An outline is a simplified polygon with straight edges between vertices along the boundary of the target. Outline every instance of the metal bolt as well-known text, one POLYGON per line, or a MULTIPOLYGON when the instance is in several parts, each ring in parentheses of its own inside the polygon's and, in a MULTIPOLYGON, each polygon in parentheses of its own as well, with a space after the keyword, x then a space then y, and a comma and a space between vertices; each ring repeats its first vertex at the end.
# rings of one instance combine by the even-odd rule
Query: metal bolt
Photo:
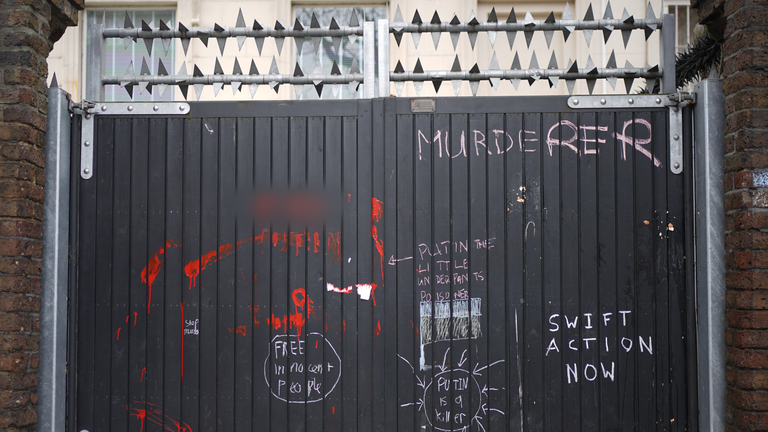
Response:
POLYGON ((573 99, 573 105, 577 105, 579 104, 579 100, 577 99, 573 99))
POLYGON ((628 100, 628 104, 632 105, 634 103, 634 99, 633 98, 629 98, 628 100))
POLYGON ((83 172, 85 173, 83 174, 88 174, 90 173, 90 169, 88 168, 84 168, 83 172))
POLYGON ((184 105, 180 105, 179 108, 180 111, 185 111, 185 107, 184 105))
POLYGON ((678 112, 679 110, 680 109, 676 106, 675 106, 671 109, 675 112, 678 112))
POLYGON ((680 167, 680 164, 676 162, 675 164, 674 162, 674 168, 677 169, 680 167))
POLYGON ((127 108, 128 111, 133 111, 133 106, 131 105, 130 104, 127 108))
POLYGON ((156 111, 160 110, 159 109, 159 106, 155 105, 154 107, 153 105, 153 110, 156 111))
POLYGON ((656 98, 655 100, 656 104, 660 104, 661 103, 661 99, 660 98, 656 98))
POLYGON ((101 108, 102 111, 107 111, 107 109, 108 109, 106 105, 102 105, 101 108))
POLYGON ((91 117, 91 115, 90 114, 86 114, 85 117, 86 119, 90 119, 91 117))
POLYGON ((90 142, 89 141, 85 141, 84 144, 85 147, 89 147, 90 146, 90 142))
POLYGON ((606 98, 605 100, 604 98, 600 100, 600 103, 601 105, 605 105, 606 103, 606 98))
POLYGON ((673 138, 675 141, 679 140, 679 136, 678 134, 674 134, 673 137, 673 138))

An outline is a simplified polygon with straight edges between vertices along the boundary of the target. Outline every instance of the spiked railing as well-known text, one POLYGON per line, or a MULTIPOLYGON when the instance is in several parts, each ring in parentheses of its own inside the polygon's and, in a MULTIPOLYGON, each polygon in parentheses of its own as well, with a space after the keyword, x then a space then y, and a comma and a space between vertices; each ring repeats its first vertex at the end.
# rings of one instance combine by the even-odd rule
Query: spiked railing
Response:
POLYGON ((480 81, 487 81, 497 90, 500 80, 509 80, 516 89, 523 80, 531 84, 544 78, 552 88, 565 79, 569 94, 573 93, 576 80, 585 80, 591 95, 597 79, 605 79, 614 89, 618 79, 623 79, 626 91, 630 92, 635 79, 644 78, 652 92, 657 79, 661 81, 661 93, 672 93, 674 89, 674 33, 663 28, 674 30, 673 16, 667 14, 657 19, 649 2, 645 18, 637 20, 624 9, 621 19, 615 19, 609 1, 602 19, 595 19, 591 4, 583 20, 575 20, 567 3, 560 21, 552 11, 546 20, 534 20, 529 11, 519 22, 513 8, 505 21, 499 22, 494 8, 486 21, 481 23, 472 12, 468 22, 462 22, 455 14, 450 21, 443 22, 436 11, 429 22, 424 22, 417 10, 410 22, 405 22, 398 5, 394 21, 360 22, 353 11, 347 26, 341 26, 333 17, 328 26, 321 26, 314 13, 308 27, 296 19, 292 27, 287 27, 277 20, 273 27, 264 26, 255 20, 247 26, 241 9, 234 27, 187 27, 179 22, 177 29, 171 29, 163 20, 155 30, 143 20, 137 29, 126 12, 123 28, 104 29, 94 25, 89 31, 89 45, 94 49, 88 57, 86 84, 86 100, 103 100, 105 85, 120 85, 132 98, 135 85, 142 91, 163 93, 168 86, 177 86, 186 100, 189 86, 193 86, 198 100, 205 85, 212 85, 216 96, 226 84, 236 93, 248 85, 252 99, 259 85, 269 85, 276 93, 281 84, 292 84, 298 96, 305 85, 313 85, 319 96, 327 85, 336 94, 341 85, 350 85, 355 92, 362 82, 365 97, 374 97, 374 82, 378 74, 378 93, 383 96, 390 94, 390 82, 394 83, 398 96, 402 93, 405 82, 412 82, 418 96, 425 81, 430 81, 438 91, 443 81, 450 81, 457 96, 463 81, 468 81, 472 94, 477 94, 480 81), (418 58, 412 72, 407 72, 399 61, 393 72, 389 70, 390 34, 399 46, 405 33, 409 33, 416 48, 419 44, 421 34, 430 33, 436 49, 443 33, 449 34, 455 51, 462 32, 466 33, 473 50, 479 32, 487 33, 491 46, 495 47, 497 32, 505 32, 511 50, 518 33, 522 32, 529 48, 535 32, 543 32, 548 48, 555 32, 561 32, 565 41, 576 31, 581 32, 588 46, 595 30, 601 31, 606 42, 615 31, 621 31, 625 49, 633 30, 643 30, 646 41, 654 31, 662 30, 661 44, 661 66, 635 67, 626 60, 624 68, 618 68, 614 51, 604 68, 597 68, 590 56, 583 68, 574 60, 569 60, 566 68, 560 68, 553 52, 546 68, 540 67, 535 51, 527 68, 523 69, 517 52, 509 69, 501 69, 494 51, 488 70, 481 70, 476 63, 468 70, 463 70, 457 55, 450 70, 425 71, 418 58), (279 56, 282 52, 285 37, 293 38, 299 55, 305 42, 311 41, 317 54, 322 38, 331 38, 334 51, 338 54, 342 39, 346 37, 353 44, 362 35, 364 53, 362 73, 356 60, 344 74, 334 61, 330 75, 317 67, 308 75, 297 63, 292 74, 280 74, 274 55, 268 74, 261 74, 252 59, 247 75, 236 58, 231 74, 226 74, 216 58, 213 74, 205 74, 194 64, 190 75, 185 61, 175 76, 169 73, 162 61, 158 63, 157 73, 153 75, 144 58, 137 75, 132 62, 123 76, 103 76, 103 45, 106 38, 124 38, 126 47, 142 38, 150 55, 155 40, 159 39, 167 54, 174 39, 179 39, 186 55, 191 39, 197 39, 207 46, 209 39, 215 38, 222 56, 228 40, 234 38, 240 50, 248 38, 253 38, 261 56, 265 39, 272 38, 279 56), (374 48, 378 41, 379 61, 375 63, 374 48))

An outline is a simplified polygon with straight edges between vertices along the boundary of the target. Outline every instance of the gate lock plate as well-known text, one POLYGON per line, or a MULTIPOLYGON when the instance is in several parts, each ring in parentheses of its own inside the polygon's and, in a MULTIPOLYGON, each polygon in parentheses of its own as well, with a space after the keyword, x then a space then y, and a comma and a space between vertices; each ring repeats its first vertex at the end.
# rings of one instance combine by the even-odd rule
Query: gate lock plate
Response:
POLYGON ((669 149, 670 171, 674 174, 680 174, 683 170, 683 120, 681 108, 695 102, 695 94, 676 93, 667 95, 637 95, 615 96, 588 96, 568 97, 568 106, 573 109, 588 109, 592 110, 610 108, 614 109, 625 108, 639 109, 664 107, 668 107, 669 131, 669 149))
POLYGON ((96 115, 114 115, 147 116, 163 115, 167 116, 172 115, 184 115, 190 113, 190 108, 189 103, 95 103, 83 101, 82 108, 81 155, 80 174, 83 179, 89 179, 93 176, 94 166, 93 160, 94 150, 94 121, 96 115))

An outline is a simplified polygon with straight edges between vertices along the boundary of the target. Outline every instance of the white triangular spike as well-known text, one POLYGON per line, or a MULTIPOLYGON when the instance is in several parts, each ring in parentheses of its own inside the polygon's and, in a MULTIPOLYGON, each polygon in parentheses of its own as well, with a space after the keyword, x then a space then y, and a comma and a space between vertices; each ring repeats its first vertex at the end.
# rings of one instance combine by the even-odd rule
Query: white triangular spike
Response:
POLYGON ((479 85, 479 81, 469 81, 470 88, 473 96, 476 96, 477 94, 478 89, 479 85))
POLYGON ((165 84, 158 84, 154 86, 158 89, 159 93, 158 97, 161 98, 162 98, 163 95, 168 86, 165 84))
POLYGON ((531 11, 527 11, 522 24, 526 26, 534 24, 534 20, 532 14, 529 12, 531 11))
POLYGON ((593 30, 582 30, 582 33, 585 39, 585 41, 588 47, 590 47, 591 40, 592 38, 593 30))
POLYGON ((341 86, 339 84, 335 84, 330 86, 331 87, 332 95, 334 99, 338 98, 338 96, 340 89, 341 86))
POLYGON ((420 39, 421 33, 417 32, 412 32, 411 35, 415 50, 416 48, 417 50, 420 39))
POLYGON ((529 69, 539 69, 539 65, 537 59, 536 54, 537 53, 533 52, 529 67, 529 69))
POLYGON ((277 75, 280 73, 276 62, 276 58, 274 55, 270 66, 269 73, 271 75, 277 75))
POLYGON ((194 85, 196 96, 196 98, 199 102, 204 86, 204 84, 196 84, 194 85))
MULTIPOLYGON (((313 70, 312 75, 313 75, 317 76, 322 75, 322 69, 319 62, 317 62, 313 70)), ((324 81, 321 79, 313 79, 313 84, 316 86, 324 81)))
POLYGON ((454 50, 455 51, 457 47, 458 39, 459 41, 460 32, 450 32, 450 35, 452 43, 454 50))
POLYGON ((261 56, 264 42, 264 38, 262 37, 256 37, 254 38, 256 43, 259 56, 261 56))
POLYGON ((510 79, 511 84, 512 84, 516 91, 517 90, 518 90, 519 85, 521 80, 519 79, 510 79))
POLYGON ((441 33, 442 32, 433 32, 431 33, 435 49, 437 49, 439 44, 441 33))
POLYGON ((461 88, 462 80, 452 80, 451 82, 454 90, 455 96, 458 96, 459 93, 461 88))
POLYGON ((214 92, 214 96, 217 96, 220 91, 223 87, 224 83, 213 83, 214 92))
POLYGON ((423 86, 423 82, 419 81, 420 82, 413 82, 414 89, 416 93, 417 97, 419 97, 421 93, 423 86))
MULTIPOLYGON (((340 46, 342 37, 332 37, 332 43, 334 51, 334 53, 338 55, 339 53, 340 46)), ((318 52, 317 49, 316 52, 318 52)))
MULTIPOLYGON (((399 3, 397 6, 396 13, 394 18, 393 23, 404 23, 404 20, 401 11, 399 3)), ((398 31, 402 30, 403 26, 399 25, 400 26, 393 26, 394 30, 398 31)))
POLYGON ((133 61, 131 60, 126 71, 126 75, 135 75, 135 73, 133 65, 133 61))
POLYGON ((594 69, 595 67, 595 65, 592 59, 591 60, 591 55, 588 55, 588 58, 586 66, 587 72, 588 72, 594 69))
POLYGON ((557 86, 559 82, 559 77, 550 75, 549 77, 548 75, 548 80, 549 82, 551 87, 557 88, 557 86))
MULTIPOLYGON (((350 27, 359 27, 359 21, 357 15, 354 11, 354 9, 353 9, 349 24, 350 27)), ((357 39, 357 35, 352 34, 347 36, 350 42, 350 44, 354 44, 357 39)))
POLYGON ((395 86, 397 95, 399 98, 402 94, 402 93, 404 86, 404 81, 397 81, 396 83, 395 81, 395 86))
POLYGON ((255 94, 258 89, 259 84, 255 84, 249 84, 249 87, 251 99, 253 99, 253 98, 255 94))
POLYGON ((242 87, 242 83, 233 81, 231 84, 232 94, 235 95, 238 90, 239 92, 242 87))
POLYGON ((299 100, 300 99, 304 89, 304 85, 300 84, 294 84, 293 86, 295 94, 295 99, 299 100))
POLYGON ((510 32, 506 32, 509 46, 510 49, 512 49, 516 36, 517 33, 516 32, 508 31, 510 32))
POLYGON ((478 33, 476 32, 469 32, 467 33, 471 46, 471 48, 474 49, 478 33))
POLYGON ((169 38, 164 38, 162 39, 161 39, 163 50, 166 55, 168 55, 173 39, 169 38))
POLYGON ((568 91, 569 95, 572 95, 574 90, 575 84, 575 80, 566 80, 566 84, 568 91))
MULTIPOLYGON (((492 58, 490 63, 489 70, 499 70, 499 65, 497 57, 495 52, 494 50, 492 58)), ((500 81, 500 78, 496 77, 491 77, 490 79, 490 83, 492 87, 498 90, 498 86, 500 81)))
POLYGON ((274 38, 278 54, 279 56, 283 47, 284 42, 284 38, 282 37, 276 37, 274 38))
POLYGON ((612 20, 613 18, 612 8, 609 0, 607 3, 605 11, 603 17, 604 20, 612 20))
MULTIPOLYGON (((621 31, 625 49, 627 48, 628 42, 631 35, 631 30, 624 30, 622 29, 621 31)), ((623 11, 621 21, 622 19, 622 22, 630 18, 630 16, 626 8, 624 8, 623 11)))
POLYGON ((316 56, 319 54, 320 50, 320 46, 322 39, 323 38, 318 37, 314 37, 312 38, 311 38, 314 50, 314 52, 316 56))
POLYGON ((487 33, 492 49, 495 47, 495 43, 497 35, 497 32, 495 31, 488 31, 487 33))
MULTIPOLYGON (((562 18, 562 20, 573 20, 575 16, 573 16, 568 2, 567 1, 565 8, 562 18)), ((566 26, 566 29, 571 33, 575 32, 575 26, 566 26)))
POLYGON ((305 38, 301 37, 295 37, 293 38, 297 48, 297 55, 300 56, 303 48, 305 38))

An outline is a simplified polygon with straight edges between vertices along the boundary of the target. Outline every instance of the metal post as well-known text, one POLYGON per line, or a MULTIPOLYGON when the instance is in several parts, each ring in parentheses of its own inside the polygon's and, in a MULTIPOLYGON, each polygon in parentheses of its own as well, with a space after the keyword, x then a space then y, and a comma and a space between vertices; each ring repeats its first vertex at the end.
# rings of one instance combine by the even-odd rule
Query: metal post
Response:
POLYGON ((375 79, 376 75, 375 54, 375 23, 372 21, 365 21, 363 25, 363 39, 364 49, 363 70, 364 80, 363 85, 365 98, 375 98, 375 79))
POLYGON ((378 77, 379 97, 387 97, 390 95, 389 72, 390 63, 389 56, 389 21, 386 19, 380 19, 378 22, 377 36, 378 48, 378 77))
POLYGON ((105 63, 105 45, 103 35, 103 25, 98 23, 87 27, 87 49, 86 68, 85 99, 91 101, 97 102, 104 101, 104 87, 102 83, 102 79, 105 63))
POLYGON ((694 170, 696 246, 696 276, 698 320, 698 368, 699 430, 721 432, 725 430, 726 367, 725 360, 725 307, 726 295, 725 272, 725 220, 723 202, 724 127, 725 120, 723 84, 721 80, 709 78, 702 81, 695 86, 697 102, 694 108, 694 170))
POLYGON ((675 93, 676 89, 675 62, 676 55, 675 48, 675 17, 671 14, 664 14, 662 17, 662 25, 660 41, 661 63, 663 76, 660 85, 660 93, 665 94, 675 93))
POLYGON ((71 121, 68 110, 69 95, 61 88, 51 87, 48 92, 48 111, 45 154, 46 158, 46 179, 44 207, 42 273, 39 350, 40 354, 38 395, 38 430, 42 432, 60 432, 65 430, 66 378, 65 374, 67 331, 67 305, 70 179, 70 133, 71 121))

